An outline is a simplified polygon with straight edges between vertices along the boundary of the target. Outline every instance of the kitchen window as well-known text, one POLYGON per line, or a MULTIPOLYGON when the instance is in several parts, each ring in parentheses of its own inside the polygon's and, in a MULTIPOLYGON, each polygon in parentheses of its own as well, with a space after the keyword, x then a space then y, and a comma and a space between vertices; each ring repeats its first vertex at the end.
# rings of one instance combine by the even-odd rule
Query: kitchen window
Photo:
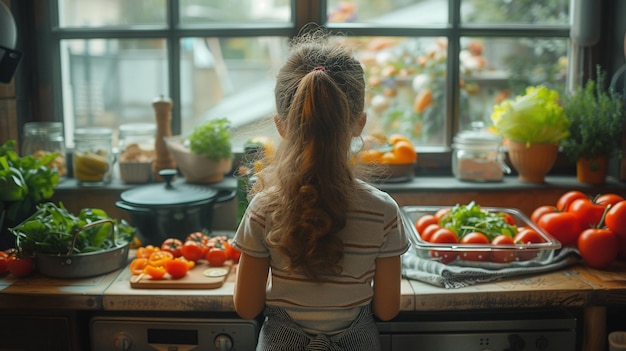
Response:
POLYGON ((581 56, 570 39, 570 0, 305 0, 132 0, 52 0, 50 4, 51 17, 50 24, 55 110, 56 116, 64 116, 66 140, 71 148, 73 129, 86 126, 102 126, 116 130, 124 123, 155 122, 151 102, 161 94, 173 99, 172 128, 174 134, 188 134, 196 125, 210 118, 228 117, 235 129, 234 147, 238 150, 249 137, 261 134, 275 136, 271 119, 274 110, 273 91, 274 77, 286 56, 289 38, 310 21, 325 24, 343 41, 353 46, 364 65, 368 82, 367 107, 369 133, 402 133, 412 137, 419 152, 449 160, 449 148, 454 135, 480 121, 489 126, 492 106, 502 99, 520 94, 529 85, 544 84, 563 92, 570 81, 577 79, 572 68, 580 65, 581 56))

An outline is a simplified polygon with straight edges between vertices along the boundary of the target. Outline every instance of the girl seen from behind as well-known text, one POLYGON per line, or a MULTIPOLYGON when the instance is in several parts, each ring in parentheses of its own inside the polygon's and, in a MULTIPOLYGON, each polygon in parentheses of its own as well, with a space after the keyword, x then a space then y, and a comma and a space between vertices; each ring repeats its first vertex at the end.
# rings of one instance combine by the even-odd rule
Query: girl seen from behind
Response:
POLYGON ((358 179, 350 161, 352 138, 360 136, 366 121, 364 110, 365 83, 362 66, 346 47, 333 43, 326 31, 318 30, 294 39, 289 57, 277 76, 275 91, 276 108, 275 125, 282 139, 271 162, 260 172, 252 192, 253 196, 232 243, 241 253, 234 295, 235 309, 242 318, 253 319, 263 312, 265 319, 260 332, 257 350, 380 350, 380 342, 373 316, 387 321, 399 313, 401 270, 400 257, 409 247, 397 204, 389 195, 358 179))

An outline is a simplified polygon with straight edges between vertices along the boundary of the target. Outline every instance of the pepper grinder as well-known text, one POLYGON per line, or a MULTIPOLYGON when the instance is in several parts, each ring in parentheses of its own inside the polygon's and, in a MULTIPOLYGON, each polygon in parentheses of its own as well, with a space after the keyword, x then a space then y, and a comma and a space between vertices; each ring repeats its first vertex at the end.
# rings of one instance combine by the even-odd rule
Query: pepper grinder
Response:
POLYGON ((153 179, 157 181, 163 181, 163 178, 159 174, 160 171, 164 169, 176 169, 176 164, 165 143, 164 138, 171 136, 171 115, 172 101, 162 95, 153 101, 153 106, 157 124, 157 129, 155 141, 155 159, 153 163, 153 179))

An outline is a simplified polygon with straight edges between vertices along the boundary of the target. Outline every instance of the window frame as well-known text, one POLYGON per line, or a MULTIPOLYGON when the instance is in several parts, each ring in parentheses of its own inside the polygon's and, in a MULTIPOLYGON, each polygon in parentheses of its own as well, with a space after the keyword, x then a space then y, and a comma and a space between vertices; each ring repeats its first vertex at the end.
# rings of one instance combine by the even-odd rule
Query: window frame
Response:
MULTIPOLYGON (((488 38, 520 38, 524 37, 547 38, 569 38, 571 25, 539 25, 465 24, 461 23, 461 0, 448 0, 448 23, 440 26, 383 26, 364 23, 326 23, 327 0, 292 0, 292 23, 275 23, 232 25, 217 24, 207 25, 188 24, 184 25, 179 23, 179 0, 166 0, 167 13, 165 25, 117 26, 113 28, 63 28, 59 27, 58 0, 50 0, 48 7, 49 24, 44 29, 44 40, 38 43, 39 50, 50 52, 49 67, 51 82, 51 97, 55 120, 63 120, 63 101, 61 71, 61 41, 68 39, 136 39, 157 38, 164 39, 167 43, 169 95, 174 101, 179 101, 181 94, 180 39, 184 37, 239 37, 280 36, 293 37, 307 23, 313 22, 325 25, 334 33, 340 33, 352 36, 396 36, 419 37, 436 36, 448 39, 446 92, 447 96, 446 117, 447 128, 444 133, 445 147, 417 147, 423 162, 418 167, 418 173, 431 174, 451 174, 450 163, 452 138, 459 130, 460 97, 459 84, 460 78, 459 65, 460 37, 477 36, 488 38)), ((182 130, 181 104, 172 104, 172 134, 180 134, 182 130)), ((582 58, 570 57, 570 65, 576 64, 572 60, 578 60, 582 58)), ((570 39, 570 52, 572 46, 570 39)))

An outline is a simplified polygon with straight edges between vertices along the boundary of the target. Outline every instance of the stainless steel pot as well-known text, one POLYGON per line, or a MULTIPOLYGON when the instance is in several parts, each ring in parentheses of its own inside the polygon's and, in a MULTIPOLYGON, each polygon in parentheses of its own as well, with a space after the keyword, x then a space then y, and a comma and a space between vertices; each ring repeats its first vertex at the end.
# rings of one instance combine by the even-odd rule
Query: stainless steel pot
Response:
POLYGON ((121 193, 121 200, 116 202, 116 206, 129 212, 131 216, 131 224, 137 228, 138 235, 143 245, 159 245, 166 239, 172 237, 184 240, 189 233, 200 231, 210 233, 212 228, 214 204, 232 200, 236 195, 236 189, 222 190, 217 190, 209 186, 186 183, 184 179, 172 179, 176 172, 161 171, 160 175, 164 178, 165 183, 158 183, 134 188, 121 193))

